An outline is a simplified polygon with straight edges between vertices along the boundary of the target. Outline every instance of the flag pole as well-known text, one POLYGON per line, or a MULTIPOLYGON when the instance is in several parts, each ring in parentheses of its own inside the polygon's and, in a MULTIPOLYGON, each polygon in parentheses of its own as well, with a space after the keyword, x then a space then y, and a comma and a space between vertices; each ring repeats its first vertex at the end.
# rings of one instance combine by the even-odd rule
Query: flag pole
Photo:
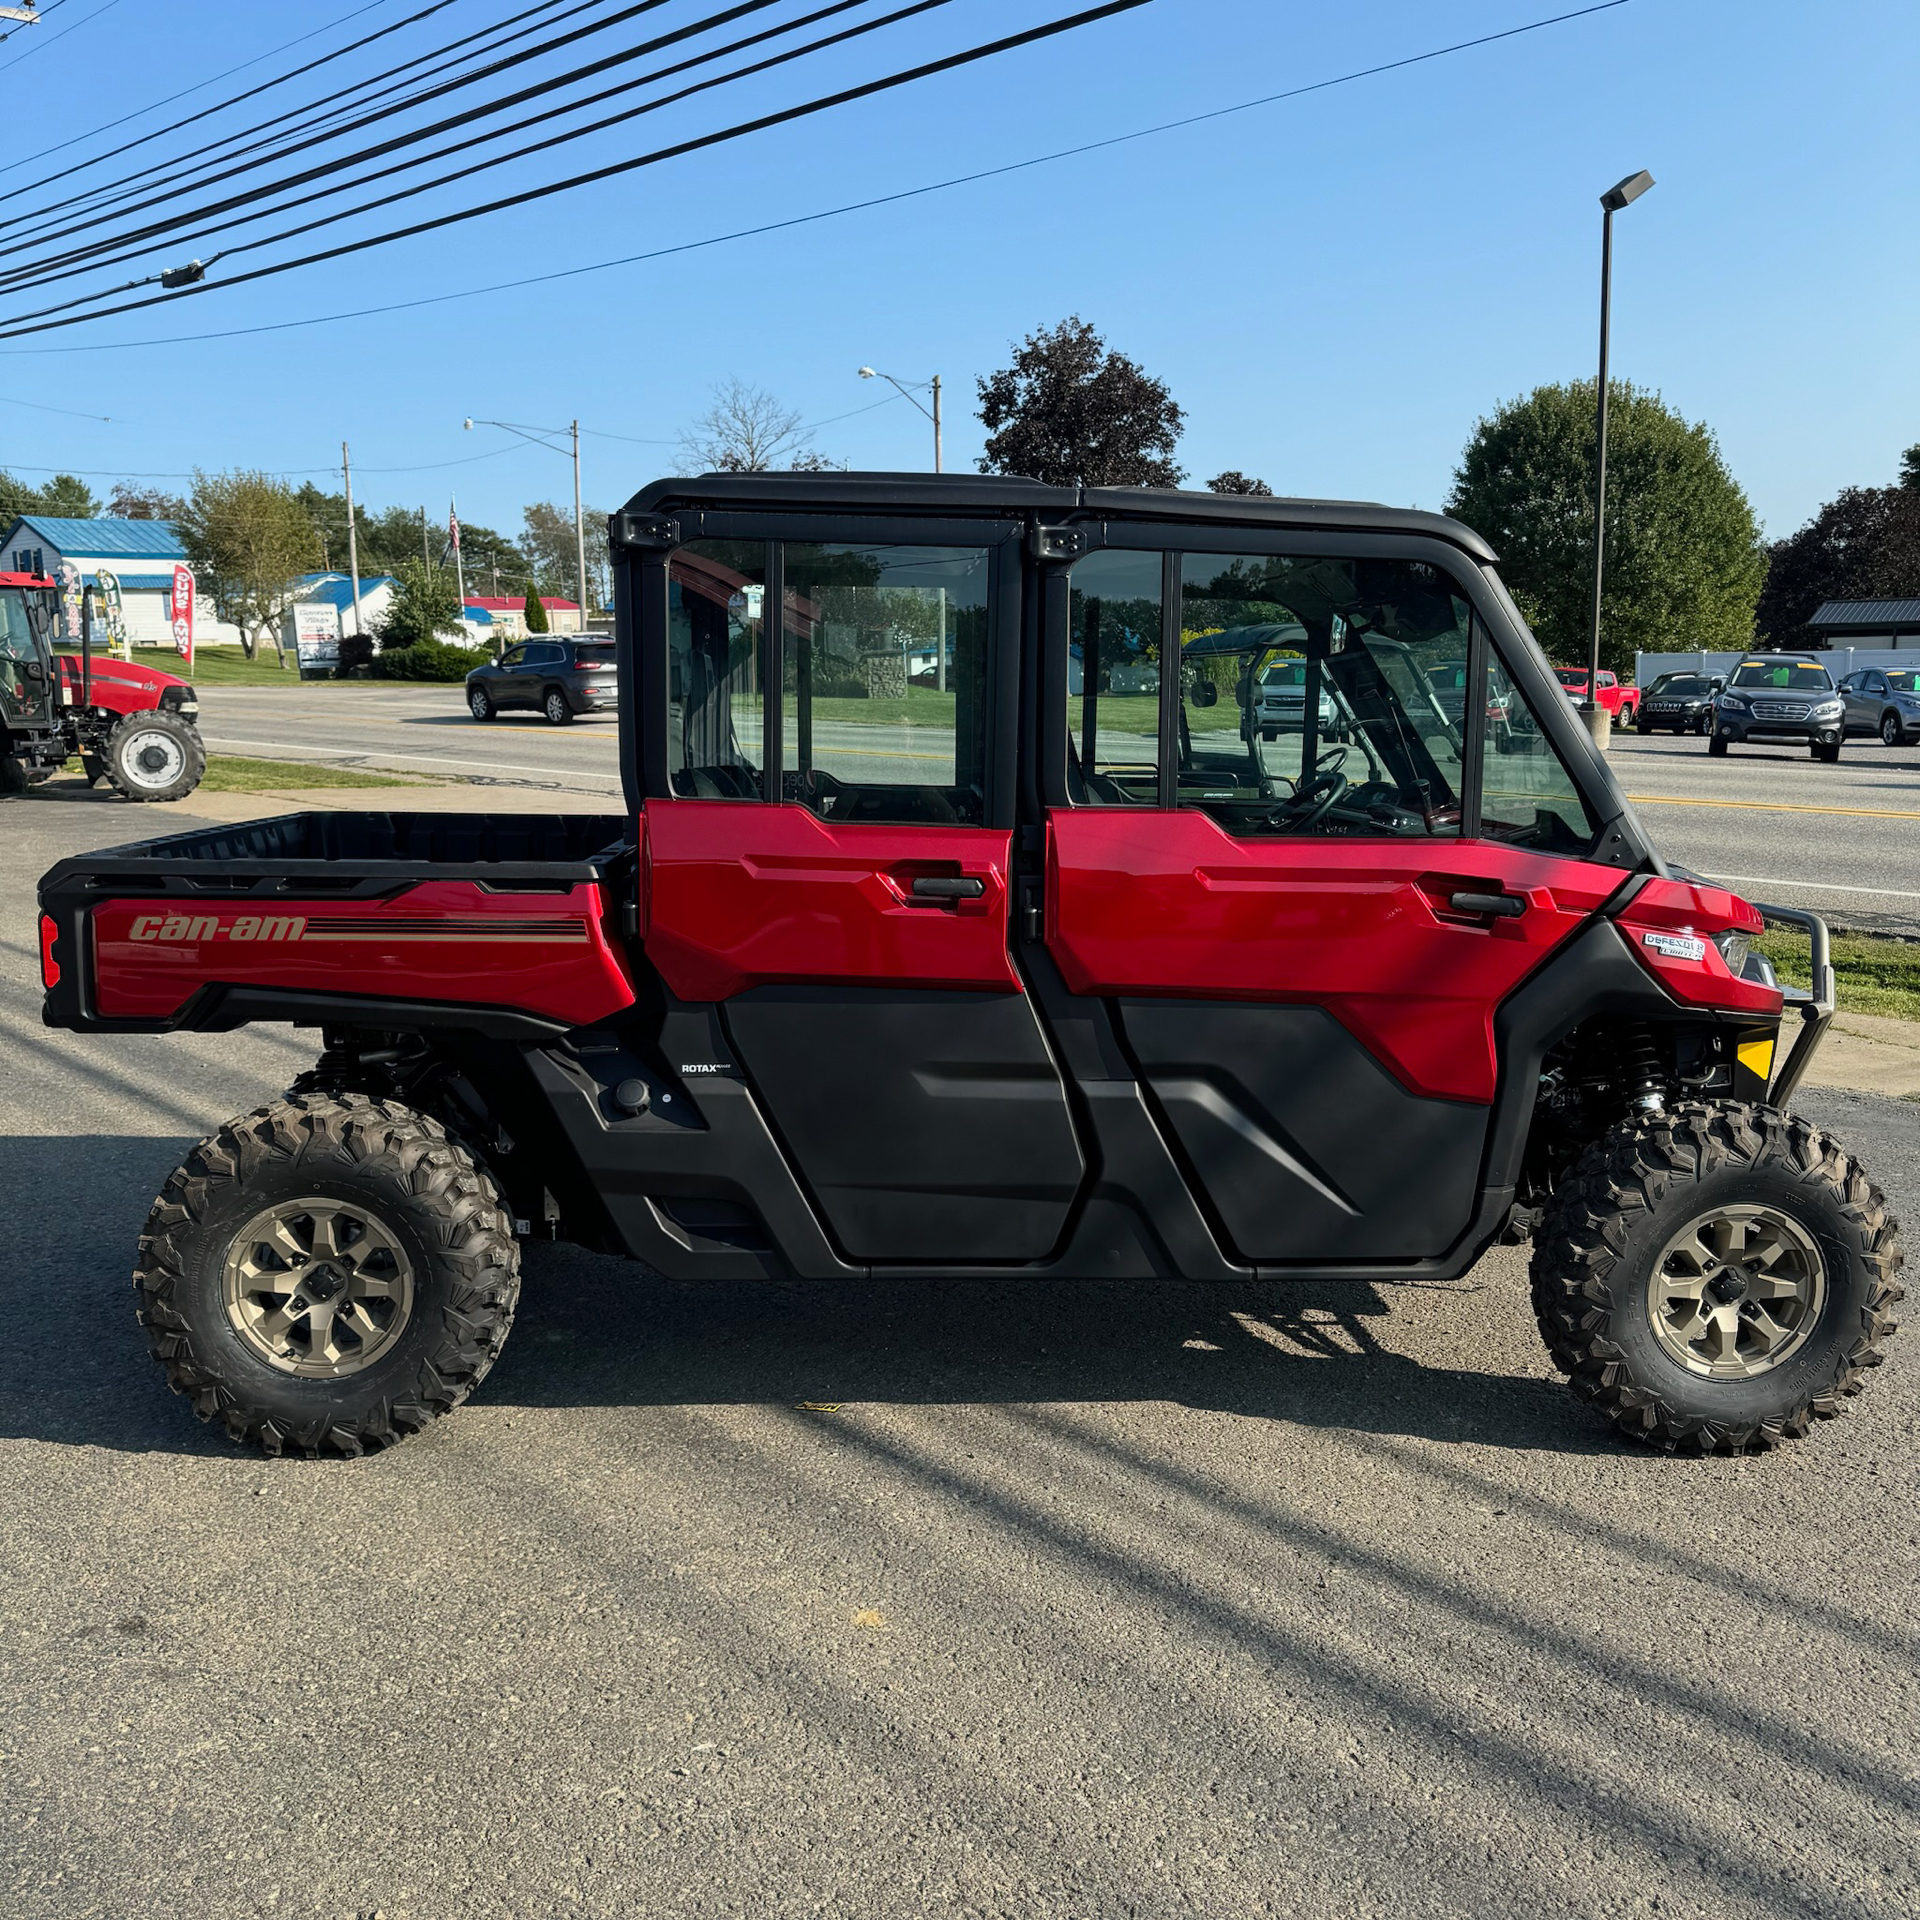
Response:
POLYGON ((459 619, 463 635, 466 628, 464 574, 463 558, 461 550, 456 505, 450 495, 450 507, 449 524, 456 565, 456 576, 459 599, 459 619))

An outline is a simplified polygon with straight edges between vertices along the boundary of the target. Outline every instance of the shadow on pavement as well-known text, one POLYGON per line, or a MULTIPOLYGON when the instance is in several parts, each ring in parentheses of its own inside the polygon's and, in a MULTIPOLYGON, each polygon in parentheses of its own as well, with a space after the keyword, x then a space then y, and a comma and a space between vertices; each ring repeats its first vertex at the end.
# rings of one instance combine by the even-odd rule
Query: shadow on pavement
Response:
MULTIPOLYGON (((917 1405, 1160 1401, 1318 1427, 1584 1454, 1619 1453, 1619 1445, 1553 1380, 1420 1364, 1391 1346, 1397 1306, 1486 1317, 1470 1291, 1332 1285, 940 1280, 907 1283, 667 1282, 636 1264, 553 1245, 529 1247, 522 1304, 512 1339, 474 1403, 556 1408, 853 1402, 917 1405)), ((135 1451, 206 1452, 225 1447, 168 1391, 135 1323, 129 1276, 138 1233, 157 1188, 193 1142, 189 1137, 90 1136, 0 1138, 0 1185, 10 1197, 10 1256, 0 1280, 0 1435, 135 1451), (85 1168, 84 1203, 75 1203, 75 1169, 85 1168)), ((1521 1296, 1497 1310, 1525 1312, 1521 1296)))

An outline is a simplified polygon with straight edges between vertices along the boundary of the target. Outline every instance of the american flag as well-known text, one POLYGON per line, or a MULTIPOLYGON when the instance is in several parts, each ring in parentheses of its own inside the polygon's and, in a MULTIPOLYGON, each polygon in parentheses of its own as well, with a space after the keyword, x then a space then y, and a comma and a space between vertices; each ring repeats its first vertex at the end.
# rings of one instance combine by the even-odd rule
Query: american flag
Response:
POLYGON ((460 546, 460 531, 455 507, 450 503, 448 528, 451 551, 458 553, 460 546))

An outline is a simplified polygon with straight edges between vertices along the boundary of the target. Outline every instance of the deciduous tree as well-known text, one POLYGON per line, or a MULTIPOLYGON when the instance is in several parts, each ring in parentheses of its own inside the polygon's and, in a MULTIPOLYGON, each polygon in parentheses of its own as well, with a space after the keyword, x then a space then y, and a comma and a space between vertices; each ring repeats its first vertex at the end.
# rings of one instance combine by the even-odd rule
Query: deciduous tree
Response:
POLYGON ((800 415, 769 392, 733 378, 714 388, 711 408, 681 435, 681 471, 690 474, 708 472, 823 471, 834 463, 811 448, 811 436, 800 415))
POLYGON ((1209 491, 1220 494, 1260 497, 1272 497, 1274 491, 1264 481, 1237 470, 1228 470, 1217 475, 1206 483, 1209 491))
POLYGON ((1821 644, 1806 623, 1825 600, 1920 598, 1920 447, 1904 455, 1902 483, 1891 487, 1845 489, 1799 530, 1774 543, 1756 617, 1757 627, 1770 646, 1795 650, 1821 644))
POLYGON ((210 475, 196 470, 192 494, 177 525, 202 590, 210 594, 219 617, 239 627, 247 658, 255 658, 261 638, 272 638, 282 667, 287 664, 282 621, 297 592, 300 575, 318 566, 321 538, 292 488, 267 473, 245 470, 210 475))
POLYGON ((130 481, 121 481, 115 484, 105 509, 109 516, 129 520, 178 522, 186 512, 187 502, 181 497, 156 488, 142 486, 130 481))
MULTIPOLYGON (((1750 504, 1726 467, 1710 429, 1685 419, 1653 393, 1618 382, 1610 386, 1605 589, 1602 610, 1602 664, 1627 676, 1637 651, 1737 650, 1752 645, 1754 607, 1767 564, 1750 504)), ((1500 556, 1502 576, 1552 658, 1570 665, 1585 660, 1591 621, 1596 387, 1591 381, 1539 388, 1480 421, 1455 473, 1447 511, 1485 535, 1500 556)))
POLYGON ((1177 487, 1184 474, 1172 456, 1186 417, 1165 385, 1123 354, 1109 350, 1096 330, 1075 314, 1050 329, 1037 330, 1015 349, 1012 365, 978 380, 979 415, 990 436, 978 464, 981 472, 1023 475, 1055 485, 1177 487))
POLYGON ((383 650, 393 650, 444 637, 465 637, 455 573, 450 569, 427 565, 419 556, 409 556, 394 567, 397 584, 376 629, 383 650))

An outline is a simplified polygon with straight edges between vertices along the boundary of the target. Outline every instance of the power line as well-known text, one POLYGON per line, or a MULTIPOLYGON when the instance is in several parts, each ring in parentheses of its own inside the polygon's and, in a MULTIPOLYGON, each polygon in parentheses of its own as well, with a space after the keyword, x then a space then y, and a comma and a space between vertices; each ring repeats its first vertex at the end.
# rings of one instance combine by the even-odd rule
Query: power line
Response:
POLYGON ((235 286, 358 253, 567 192, 797 120, 1072 31, 1148 4, 1150 0, 1104 0, 1104 4, 828 95, 535 188, 261 268, 217 282, 204 282, 78 315, 38 320, 32 325, 0 324, 0 340, 61 328, 235 286))
MULTIPOLYGON (((533 154, 541 153, 683 101, 693 96, 775 68, 816 52, 883 29, 902 20, 950 4, 950 0, 911 0, 892 12, 725 73, 698 82, 619 113, 494 156, 448 173, 294 226, 219 250, 206 259, 205 266, 241 253, 254 251, 468 178, 533 154)), ((566 112, 621 94, 788 32, 861 4, 867 0, 833 0, 813 13, 662 68, 559 110, 566 112)), ((330 186, 272 209, 272 213, 286 213, 301 205, 332 198, 341 193, 411 169, 452 153, 466 151, 472 142, 461 141, 427 155, 421 155, 353 181, 330 186)), ((110 258, 46 273, 25 281, 21 287, 47 284, 89 270, 92 266, 113 264, 110 258)), ((104 297, 97 291, 57 306, 12 317, 16 320, 40 317, 104 297)), ((228 226, 249 224, 270 214, 257 212, 199 229, 201 236, 228 226)), ((510 106, 547 91, 543 86, 533 86, 497 105, 510 106)), ((343 159, 336 166, 315 170, 306 177, 337 171, 338 167, 354 163, 343 159)), ((389 149, 421 135, 411 135, 387 144, 389 149)), ((481 139, 502 137, 514 129, 502 129, 481 139)), ((677 36, 664 36, 650 45, 659 45, 677 36)), ((153 284, 153 276, 130 285, 153 284)), ((752 0, 753 6, 769 4, 771 0, 752 0)), ((705 22, 684 32, 703 31, 705 22)), ((0 285, 5 283, 7 276, 0 274, 0 285)), ((462 124, 457 120, 444 125, 462 124)))
MULTIPOLYGON (((365 4, 334 20, 209 78, 181 90, 167 99, 130 112, 84 133, 75 135, 46 149, 40 150, 13 163, 16 168, 22 168, 80 142, 106 132, 219 82, 322 34, 381 5, 388 4, 388 0, 367 0, 365 4)), ((43 16, 63 0, 50 0, 50 5, 41 10, 43 16)), ((85 165, 97 164, 97 160, 81 163, 85 165)), ((98 158, 111 158, 112 153, 98 158)))
POLYGON ((120 0, 103 0, 103 4, 87 15, 54 33, 43 38, 36 38, 35 42, 12 59, 0 64, 0 73, 28 59, 47 46, 97 19, 100 14, 120 4, 120 0))
MULTIPOLYGON (((335 180, 340 171, 455 127, 467 129, 477 117, 494 115, 551 93, 552 87, 578 76, 535 84, 469 111, 211 206, 176 215, 141 230, 0 273, 0 285, 41 286, 150 251, 149 236, 178 228, 197 228, 194 239, 329 199, 513 133, 512 126, 472 136, 350 181, 335 180), (273 208, 201 224, 208 216, 254 203, 320 177, 330 184, 273 208), (139 240, 122 254, 98 257, 102 249, 139 240)), ((577 128, 558 133, 410 187, 216 252, 203 265, 279 242, 554 148, 743 78, 752 76, 944 5, 951 0, 913 0, 894 11, 577 128)), ((550 119, 616 97, 867 3, 863 0, 831 0, 811 13, 740 38, 554 109, 550 119)), ((605 69, 709 30, 713 25, 774 4, 776 0, 744 0, 741 5, 652 40, 581 72, 605 69)), ((97 291, 67 304, 76 306, 104 296, 97 291)))
MULTIPOLYGON (((262 133, 263 122, 220 137, 191 155, 177 156, 156 163, 172 172, 144 170, 107 181, 0 221, 0 231, 86 206, 89 220, 104 216, 107 208, 155 204, 135 197, 159 186, 177 192, 192 179, 241 156, 270 148, 252 165, 265 166, 320 139, 334 140, 353 128, 334 124, 398 89, 450 69, 464 48, 493 54, 545 28, 536 16, 553 13, 565 0, 536 0, 515 20, 496 22, 345 86, 333 95, 330 104, 310 101, 285 110, 281 118, 299 122, 291 134, 280 128, 244 147, 235 145, 262 133), (399 77, 424 66, 409 82, 399 77), (307 117, 324 106, 317 120, 307 117)), ((49 176, 46 184, 86 170, 182 128, 218 114, 438 12, 455 0, 436 0, 434 4, 388 27, 178 122, 49 176)), ((393 103, 355 126, 408 110, 421 96, 415 95, 393 103)), ((577 0, 557 16, 564 21, 607 0, 577 0)), ((84 222, 59 233, 81 232, 84 222)))
POLYGON ((477 287, 340 313, 183 336, 71 346, 5 350, 11 356, 127 351, 162 345, 191 344, 327 325, 501 293, 644 263, 779 232, 992 179, 1224 118, 1446 57, 1576 20, 1626 4, 1628 0, 1599 0, 1596 4, 1221 108, 932 183, 747 228, 612 259, 477 287))

